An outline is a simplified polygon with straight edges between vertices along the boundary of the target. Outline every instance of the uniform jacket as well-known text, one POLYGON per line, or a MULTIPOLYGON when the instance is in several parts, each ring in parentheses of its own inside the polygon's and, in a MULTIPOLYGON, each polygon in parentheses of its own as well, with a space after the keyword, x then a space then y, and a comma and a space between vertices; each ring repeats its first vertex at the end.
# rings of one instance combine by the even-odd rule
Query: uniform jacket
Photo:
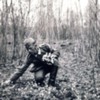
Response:
MULTIPOLYGON (((37 49, 37 53, 35 54, 31 54, 29 53, 26 60, 25 65, 27 67, 31 64, 33 63, 34 65, 34 71, 40 70, 41 69, 45 66, 48 66, 48 63, 45 63, 47 62, 42 60, 42 59, 44 55, 45 54, 41 52, 42 53, 38 53, 41 51, 38 50, 44 49, 45 53, 46 55, 46 53, 57 54, 57 52, 49 47, 47 45, 47 49, 45 44, 44 46, 43 44, 43 49, 42 46, 38 48, 37 49)), ((58 57, 57 58, 58 60, 58 57)))

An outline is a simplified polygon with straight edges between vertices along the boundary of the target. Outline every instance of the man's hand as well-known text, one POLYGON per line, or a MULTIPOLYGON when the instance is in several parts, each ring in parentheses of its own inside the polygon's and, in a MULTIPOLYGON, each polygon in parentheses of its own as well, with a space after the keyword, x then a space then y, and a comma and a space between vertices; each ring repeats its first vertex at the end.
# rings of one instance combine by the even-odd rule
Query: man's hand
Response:
POLYGON ((54 65, 58 66, 59 64, 57 58, 56 60, 56 55, 49 53, 50 54, 45 54, 42 59, 44 61, 49 65, 54 65))
POLYGON ((42 60, 43 61, 47 63, 48 65, 52 65, 51 57, 51 53, 45 53, 47 54, 43 55, 42 60))
POLYGON ((45 61, 50 62, 51 60, 51 54, 49 53, 50 54, 46 53, 47 54, 43 55, 42 60, 45 61))

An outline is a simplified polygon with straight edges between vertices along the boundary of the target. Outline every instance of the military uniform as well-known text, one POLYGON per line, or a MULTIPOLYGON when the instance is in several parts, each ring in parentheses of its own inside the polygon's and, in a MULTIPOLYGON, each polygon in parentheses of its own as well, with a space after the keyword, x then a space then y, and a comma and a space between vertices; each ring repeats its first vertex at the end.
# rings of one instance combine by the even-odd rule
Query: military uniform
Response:
POLYGON ((52 85, 53 87, 55 85, 55 81, 59 65, 58 62, 59 52, 56 51, 51 49, 49 46, 43 45, 44 46, 40 46, 39 49, 38 47, 35 53, 34 54, 30 53, 28 55, 25 63, 24 66, 17 71, 10 77, 10 81, 13 83, 15 83, 18 78, 23 75, 23 74, 32 63, 34 64, 33 68, 32 68, 31 72, 35 72, 34 73, 35 80, 38 85, 43 85, 43 82, 46 74, 50 73, 50 77, 48 83, 48 85, 52 85))

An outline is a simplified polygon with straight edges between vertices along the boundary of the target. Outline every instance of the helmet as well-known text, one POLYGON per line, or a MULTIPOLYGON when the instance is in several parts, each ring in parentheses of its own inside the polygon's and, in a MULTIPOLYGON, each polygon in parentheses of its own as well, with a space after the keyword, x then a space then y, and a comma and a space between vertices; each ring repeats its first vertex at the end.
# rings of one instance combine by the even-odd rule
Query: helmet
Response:
POLYGON ((50 49, 49 45, 43 44, 38 47, 45 52, 50 52, 50 49))
POLYGON ((24 45, 27 46, 25 45, 35 44, 37 42, 32 38, 28 38, 24 40, 24 45))

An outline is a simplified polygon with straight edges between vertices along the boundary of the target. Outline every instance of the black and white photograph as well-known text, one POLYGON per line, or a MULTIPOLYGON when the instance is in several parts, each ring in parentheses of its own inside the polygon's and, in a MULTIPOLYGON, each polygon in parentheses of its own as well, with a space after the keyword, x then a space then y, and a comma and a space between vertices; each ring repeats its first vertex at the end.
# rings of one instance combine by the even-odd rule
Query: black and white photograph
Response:
POLYGON ((0 100, 100 100, 100 0, 0 0, 0 100))

